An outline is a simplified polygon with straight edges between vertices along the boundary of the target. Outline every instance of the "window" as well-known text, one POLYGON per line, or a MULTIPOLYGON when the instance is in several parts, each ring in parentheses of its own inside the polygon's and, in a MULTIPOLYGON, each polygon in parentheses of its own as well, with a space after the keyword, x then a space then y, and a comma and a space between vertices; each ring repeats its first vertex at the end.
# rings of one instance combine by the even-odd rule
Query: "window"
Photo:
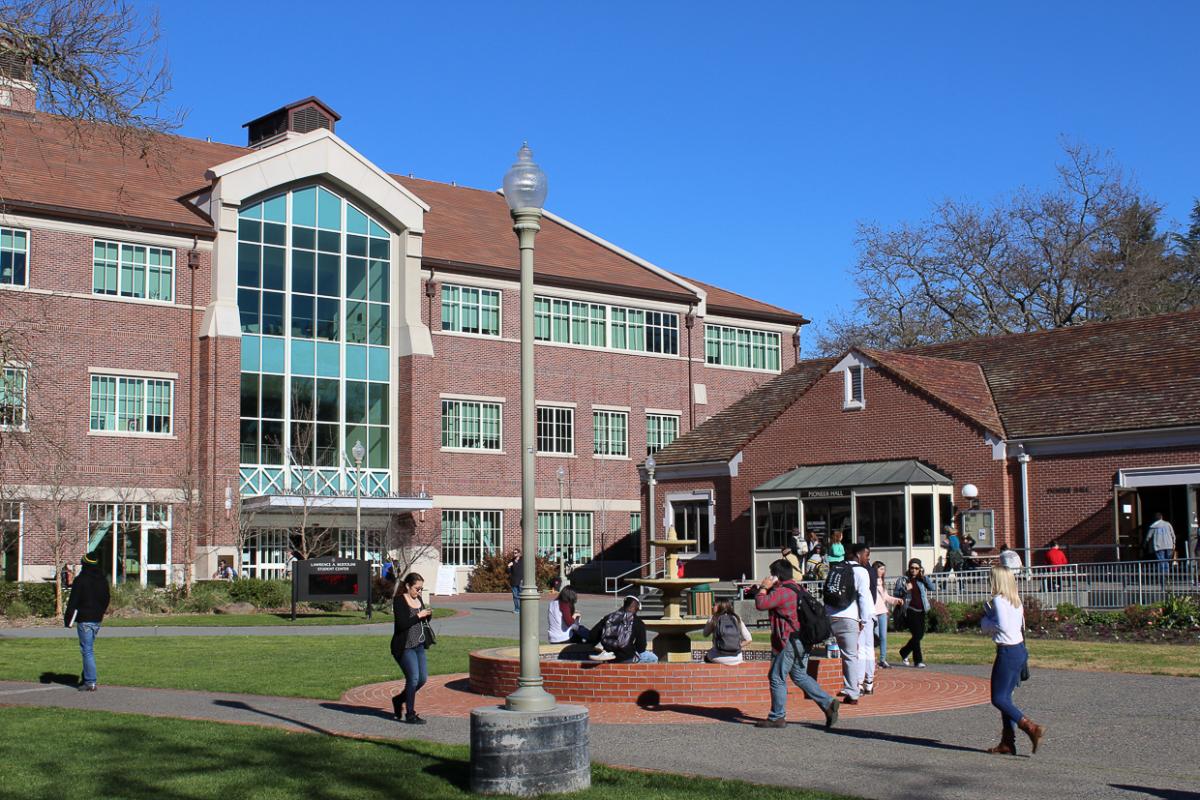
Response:
POLYGON ((930 494, 919 494, 913 493, 911 498, 913 546, 932 545, 934 540, 934 522, 933 507, 934 497, 930 494))
POLYGON ((0 286, 25 286, 27 282, 27 275, 29 232, 0 226, 0 286))
POLYGON ((658 353, 678 355, 679 315, 668 312, 659 312, 594 303, 537 296, 534 301, 535 325, 535 340, 630 351, 658 353))
POLYGON ((443 510, 442 515, 441 541, 442 563, 457 566, 475 566, 486 556, 498 552, 501 544, 502 516, 501 511, 443 510))
POLYGON ((90 418, 89 430, 94 431, 121 431, 157 434, 172 434, 172 408, 174 380, 167 380, 91 375, 90 418))
POLYGON ((242 577, 267 579, 284 577, 287 571, 288 549, 288 531, 279 529, 253 531, 245 540, 242 551, 242 577))
POLYGON ((860 364, 849 365, 846 371, 845 396, 845 408, 861 408, 865 406, 863 385, 864 375, 864 367, 860 364))
POLYGON ((594 455, 624 457, 628 457, 628 413, 624 412, 601 410, 594 410, 593 414, 594 428, 594 455))
POLYGON ((14 582, 19 580, 20 574, 20 563, 21 512, 22 508, 20 503, 0 502, 0 581, 14 582))
POLYGON ((768 500, 755 502, 755 547, 759 550, 771 550, 778 551, 787 546, 790 533, 799 526, 798 517, 798 503, 794 500, 768 500))
POLYGON ((442 447, 477 450, 501 451, 501 405, 497 403, 451 400, 442 400, 442 447))
POLYGON ((672 502, 675 529, 679 539, 692 540, 697 540, 697 544, 680 551, 687 553, 711 553, 711 541, 709 503, 708 499, 694 501, 672 502))
POLYGON ((346 559, 363 560, 377 564, 381 564, 384 558, 384 531, 378 530, 363 530, 360 534, 355 528, 341 528, 338 532, 338 557, 346 559))
POLYGON ((500 319, 500 291, 444 284, 442 290, 442 330, 491 336, 499 336, 501 328, 500 319))
POLYGON ((539 512, 537 516, 538 544, 538 555, 557 562, 560 551, 564 561, 575 563, 588 562, 592 557, 592 541, 593 521, 591 512, 539 512))
POLYGON ((780 371, 780 334, 773 332, 709 324, 705 324, 705 357, 708 364, 774 371, 780 371))
POLYGON ((647 430, 647 455, 651 455, 665 448, 678 437, 680 420, 677 415, 647 414, 646 420, 647 430))
POLYGON ((903 495, 882 495, 880 496, 860 496, 856 498, 857 530, 856 540, 865 543, 872 548, 903 547, 905 543, 905 527, 903 495))
POLYGON ((175 250, 102 240, 95 240, 93 247, 93 294, 150 299, 171 302, 173 298, 175 250))
POLYGON ((165 504, 108 503, 89 503, 88 508, 88 539, 86 551, 96 553, 99 559, 101 571, 114 583, 137 583, 148 586, 167 586, 171 564, 170 544, 172 520, 171 508, 165 504))
POLYGON ((9 367, 4 367, 0 375, 0 429, 24 429, 26 421, 26 372, 23 368, 9 367))
POLYGON ((573 437, 573 425, 574 409, 554 406, 539 406, 536 410, 536 428, 537 452, 545 454, 574 454, 573 437))

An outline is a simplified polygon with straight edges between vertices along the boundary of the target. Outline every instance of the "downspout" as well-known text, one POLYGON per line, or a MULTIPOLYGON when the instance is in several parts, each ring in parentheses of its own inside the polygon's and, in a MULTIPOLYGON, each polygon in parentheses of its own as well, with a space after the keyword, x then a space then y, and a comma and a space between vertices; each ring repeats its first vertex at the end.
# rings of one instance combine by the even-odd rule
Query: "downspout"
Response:
POLYGON ((687 354, 688 378, 689 431, 695 428, 694 399, 695 395, 693 377, 692 346, 692 331, 695 323, 696 315, 692 306, 685 317, 688 345, 687 354))
POLYGON ((191 493, 195 491, 195 456, 193 432, 196 415, 195 319, 195 287, 196 273, 199 267, 198 239, 194 237, 192 249, 188 252, 187 261, 189 272, 190 294, 188 314, 189 322, 189 364, 188 368, 189 404, 186 439, 187 457, 187 476, 185 488, 189 495, 186 500, 187 551, 185 555, 184 580, 186 590, 190 592, 194 570, 195 501, 191 493))
POLYGON ((1030 537, 1030 504, 1028 474, 1028 465, 1032 459, 1025 449, 1023 445, 1018 445, 1017 461, 1020 465, 1021 477, 1022 518, 1025 564, 1026 568, 1032 567, 1031 560, 1032 555, 1030 537))

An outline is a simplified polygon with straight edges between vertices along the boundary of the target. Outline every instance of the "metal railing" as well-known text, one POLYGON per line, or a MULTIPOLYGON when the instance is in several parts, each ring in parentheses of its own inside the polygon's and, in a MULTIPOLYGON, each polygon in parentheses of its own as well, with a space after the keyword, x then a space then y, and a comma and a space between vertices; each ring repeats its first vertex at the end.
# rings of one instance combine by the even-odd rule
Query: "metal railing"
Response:
MULTIPOLYGON (((619 598, 622 591, 636 586, 627 580, 630 576, 642 577, 643 570, 649 569, 648 577, 660 577, 661 573, 665 573, 665 556, 660 556, 617 575, 605 577, 605 593, 613 595, 614 605, 619 598)), ((653 590, 643 590, 640 594, 644 594, 653 590)))

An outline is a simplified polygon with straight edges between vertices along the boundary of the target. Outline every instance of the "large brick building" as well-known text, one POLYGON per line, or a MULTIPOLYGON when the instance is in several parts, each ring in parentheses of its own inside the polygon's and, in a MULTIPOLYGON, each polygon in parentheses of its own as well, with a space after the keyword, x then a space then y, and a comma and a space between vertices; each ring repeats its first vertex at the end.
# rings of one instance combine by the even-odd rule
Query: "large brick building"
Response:
MULTIPOLYGON (((468 569, 484 553, 516 544, 519 520, 518 252, 506 203, 497 193, 393 175, 368 161, 333 132, 339 115, 313 97, 248 122, 248 148, 168 136, 126 135, 37 113, 25 84, 16 84, 0 114, 0 304, 4 378, 0 407, 0 524, 5 579, 48 578, 56 560, 75 561, 85 547, 98 550, 114 579, 156 584, 177 580, 188 562, 203 576, 239 555, 248 575, 281 575, 290 549, 329 549, 372 557, 401 544, 432 543, 436 561, 468 569), (365 535, 355 533, 356 484, 365 535)), ((802 316, 658 268, 549 213, 537 238, 536 297, 539 549, 583 562, 601 555, 636 558, 641 521, 637 463, 796 361, 802 316)))
POLYGON ((1181 555, 1186 537, 1196 535, 1197 489, 1200 484, 1200 311, 1184 313, 948 344, 901 352, 855 349, 836 359, 802 361, 656 454, 656 519, 700 538, 712 561, 688 564, 694 575, 761 576, 795 527, 825 535, 841 528, 848 541, 866 541, 894 574, 911 555, 933 565, 940 556, 940 527, 953 518, 976 536, 983 554, 993 554, 1005 543, 1040 564, 1038 551, 1055 539, 1069 548, 1073 559, 1110 560, 1144 557, 1141 539, 1158 511, 1175 527, 1181 555), (978 491, 974 500, 963 499, 968 483, 978 491))

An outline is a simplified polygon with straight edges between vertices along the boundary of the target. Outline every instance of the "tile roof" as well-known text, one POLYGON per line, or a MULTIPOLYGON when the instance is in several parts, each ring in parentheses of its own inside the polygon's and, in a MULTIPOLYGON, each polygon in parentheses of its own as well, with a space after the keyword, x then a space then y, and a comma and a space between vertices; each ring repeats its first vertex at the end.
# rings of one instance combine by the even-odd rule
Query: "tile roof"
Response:
POLYGON ((973 362, 923 356, 907 353, 881 351, 863 348, 859 351, 874 361, 885 371, 935 400, 948 406, 987 430, 1003 435, 1005 431, 983 372, 979 365, 973 362))
POLYGON ((662 465, 717 461, 727 461, 731 458, 790 406, 820 377, 835 363, 835 359, 816 359, 801 362, 758 387, 702 424, 682 436, 655 455, 656 463, 662 465))
POLYGON ((771 305, 689 277, 678 275, 683 279, 707 291, 708 313, 732 316, 750 316, 770 321, 796 325, 806 324, 810 322, 801 315, 777 306, 771 305))

